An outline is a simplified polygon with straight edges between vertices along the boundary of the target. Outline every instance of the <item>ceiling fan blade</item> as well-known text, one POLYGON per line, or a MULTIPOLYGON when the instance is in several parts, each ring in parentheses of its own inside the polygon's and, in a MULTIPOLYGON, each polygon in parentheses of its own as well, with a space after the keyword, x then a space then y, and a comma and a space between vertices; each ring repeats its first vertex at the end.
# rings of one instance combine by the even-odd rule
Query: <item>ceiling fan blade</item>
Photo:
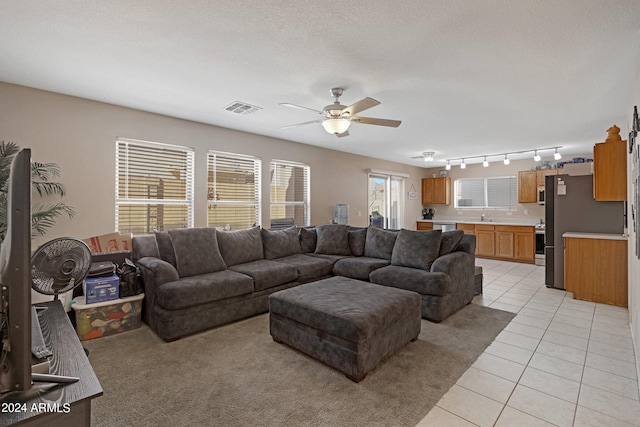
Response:
POLYGON ((344 137, 349 136, 349 133, 347 129, 346 131, 340 134, 335 135, 340 138, 340 137, 344 137))
POLYGON ((401 121, 397 120, 385 119, 353 116, 349 118, 351 121, 360 123, 365 124, 370 124, 382 126, 394 127, 398 127, 401 123, 401 121))
POLYGON ((306 125, 316 123, 320 123, 324 120, 314 120, 312 121, 304 122, 286 126, 285 126, 280 129, 285 129, 303 126, 306 125))
POLYGON ((351 115, 357 114, 357 113, 373 107, 380 104, 380 102, 370 97, 367 97, 343 109, 342 112, 351 115))
POLYGON ((323 112, 318 110, 307 107, 301 106, 295 104, 289 103, 279 103, 279 105, 292 108, 301 109, 312 111, 318 114, 323 114, 323 112))

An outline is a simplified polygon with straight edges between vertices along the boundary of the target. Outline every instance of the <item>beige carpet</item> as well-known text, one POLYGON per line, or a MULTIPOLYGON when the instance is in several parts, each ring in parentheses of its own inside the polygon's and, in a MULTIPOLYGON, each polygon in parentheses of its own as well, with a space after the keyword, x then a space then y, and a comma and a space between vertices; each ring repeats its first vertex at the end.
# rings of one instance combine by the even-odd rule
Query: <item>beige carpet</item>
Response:
POLYGON ((166 344, 144 325, 136 330, 83 343, 91 351, 90 360, 104 389, 104 396, 93 401, 93 426, 413 426, 419 422, 509 322, 514 314, 471 304, 438 325, 422 320, 422 331, 417 341, 410 343, 382 363, 359 384, 355 384, 339 372, 303 354, 272 340, 268 330, 268 313, 166 344))

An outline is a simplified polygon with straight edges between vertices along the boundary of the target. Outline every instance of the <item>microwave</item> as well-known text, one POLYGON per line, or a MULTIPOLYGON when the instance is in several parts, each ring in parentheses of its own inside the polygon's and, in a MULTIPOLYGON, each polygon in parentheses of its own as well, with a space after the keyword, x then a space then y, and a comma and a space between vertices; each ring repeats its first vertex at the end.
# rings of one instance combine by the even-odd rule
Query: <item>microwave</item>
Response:
POLYGON ((537 203, 540 205, 544 205, 545 203, 545 187, 543 186, 538 186, 537 189, 537 203))

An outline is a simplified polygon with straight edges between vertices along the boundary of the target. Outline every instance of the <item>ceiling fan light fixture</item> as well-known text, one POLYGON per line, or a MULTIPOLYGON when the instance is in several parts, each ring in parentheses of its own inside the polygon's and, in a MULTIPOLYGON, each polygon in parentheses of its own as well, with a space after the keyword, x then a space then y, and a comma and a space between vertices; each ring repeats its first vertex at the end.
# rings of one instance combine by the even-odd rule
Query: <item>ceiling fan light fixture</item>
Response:
POLYGON ((343 133, 347 131, 350 125, 350 121, 346 119, 342 118, 331 118, 323 121, 322 125, 327 132, 331 134, 338 135, 343 133))
POLYGON ((425 163, 426 162, 430 162, 434 160, 434 157, 433 157, 435 153, 433 152, 424 152, 423 154, 425 163))

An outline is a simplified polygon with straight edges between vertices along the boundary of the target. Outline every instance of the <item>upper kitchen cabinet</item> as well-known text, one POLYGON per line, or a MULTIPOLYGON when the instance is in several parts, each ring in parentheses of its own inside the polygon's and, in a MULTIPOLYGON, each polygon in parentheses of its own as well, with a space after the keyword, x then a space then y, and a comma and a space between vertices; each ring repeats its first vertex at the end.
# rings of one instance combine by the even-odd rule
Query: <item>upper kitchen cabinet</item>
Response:
POLYGON ((523 171, 518 171, 518 203, 537 203, 537 171, 533 170, 527 170, 523 171))
POLYGON ((438 177, 434 178, 426 178, 422 179, 422 205, 433 204, 444 204, 449 205, 451 202, 451 181, 450 177, 438 177))
POLYGON ((560 174, 562 173, 562 169, 547 169, 545 170, 538 170, 536 171, 537 175, 537 185, 540 186, 545 186, 545 177, 551 175, 555 175, 560 174))
POLYGON ((615 125, 608 130, 608 136, 605 142, 595 144, 594 149, 594 199, 600 201, 623 201, 627 200, 627 176, 626 141, 622 140, 619 134, 620 129, 615 125))

